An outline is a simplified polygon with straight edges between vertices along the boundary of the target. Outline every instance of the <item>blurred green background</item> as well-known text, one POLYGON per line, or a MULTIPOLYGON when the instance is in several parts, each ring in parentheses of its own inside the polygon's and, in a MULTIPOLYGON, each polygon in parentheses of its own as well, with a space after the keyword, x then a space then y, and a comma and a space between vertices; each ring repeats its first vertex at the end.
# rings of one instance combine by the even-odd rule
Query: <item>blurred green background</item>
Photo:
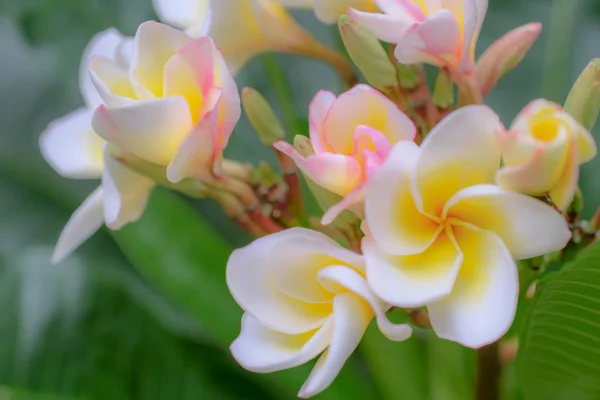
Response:
MULTIPOLYGON (((38 135, 50 121, 82 105, 77 76, 82 50, 93 34, 112 26, 131 36, 140 22, 156 18, 149 0, 0 0, 0 400, 10 399, 292 399, 310 368, 269 375, 255 375, 244 372, 231 358, 226 347, 237 334, 241 312, 230 297, 224 283, 224 266, 230 250, 249 242, 213 203, 188 201, 159 189, 153 196, 151 204, 141 221, 115 233, 103 229, 66 261, 54 267, 48 261, 58 234, 75 208, 98 182, 65 180, 52 171, 38 153, 38 135)), ((590 59, 600 54, 600 0, 492 0, 478 48, 480 52, 509 29, 534 20, 544 22, 543 34, 526 59, 487 98, 507 124, 528 101, 541 96, 562 103, 574 79, 590 59)), ((470 399, 474 377, 474 352, 434 338, 429 332, 418 332, 413 339, 399 344, 387 342, 373 329, 332 387, 318 399, 470 399)), ((278 55, 294 96, 299 121, 306 116, 308 102, 318 89, 341 90, 334 72, 320 62, 278 55)), ((225 154, 244 161, 274 160, 270 150, 262 147, 243 117, 225 154)), ((278 107, 277 96, 260 60, 252 61, 238 77, 239 87, 254 86, 278 107)), ((586 200, 585 212, 589 216, 600 203, 600 181, 596 178, 600 165, 599 159, 583 167, 581 184, 586 200)), ((326 43, 336 45, 335 29, 319 24, 310 12, 295 13, 299 20, 326 43)), ((503 398, 518 399, 513 368, 509 365, 503 378, 503 398)))

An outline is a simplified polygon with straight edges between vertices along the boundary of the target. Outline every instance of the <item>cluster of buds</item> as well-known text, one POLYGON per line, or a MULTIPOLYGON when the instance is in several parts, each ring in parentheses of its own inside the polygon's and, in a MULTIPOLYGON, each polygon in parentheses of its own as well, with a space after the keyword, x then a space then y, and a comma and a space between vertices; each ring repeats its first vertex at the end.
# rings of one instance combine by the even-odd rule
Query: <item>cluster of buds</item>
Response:
POLYGON ((538 36, 542 26, 534 22, 507 33, 475 60, 475 46, 487 9, 487 0, 154 0, 158 15, 170 26, 155 22, 142 23, 133 39, 123 36, 113 29, 98 34, 86 48, 81 67, 81 90, 87 106, 53 122, 41 136, 40 145, 45 158, 61 174, 70 178, 101 178, 101 184, 73 215, 60 236, 53 259, 59 262, 104 224, 114 230, 141 217, 153 187, 164 186, 194 198, 210 198, 257 240, 231 254, 225 274, 231 293, 244 312, 241 332, 230 348, 235 359, 249 371, 270 372, 298 366, 322 354, 298 396, 309 397, 327 389, 358 344, 372 319, 390 340, 401 341, 412 335, 411 324, 393 324, 385 315, 392 308, 426 310, 429 323, 438 336, 476 349, 499 340, 513 323, 520 291, 516 261, 560 252, 573 239, 573 204, 578 188, 579 166, 596 156, 596 146, 590 132, 599 110, 600 66, 592 61, 575 85, 565 107, 540 99, 526 106, 508 130, 483 100, 504 74, 518 65, 538 36), (269 50, 314 57, 331 64, 350 87, 341 94, 320 90, 308 107, 309 129, 286 143, 286 132, 265 99, 253 89, 245 88, 240 96, 234 77, 249 59, 269 50), (255 167, 223 158, 223 153, 243 108, 263 143, 274 148, 281 172, 264 163, 255 167), (344 56, 322 44, 293 20, 287 8, 313 8, 319 21, 338 24, 347 53, 368 82, 359 84, 344 56), (325 213, 320 220, 308 216, 302 200, 299 171, 325 213), (435 65, 440 71, 433 90, 426 84, 423 64, 435 65))

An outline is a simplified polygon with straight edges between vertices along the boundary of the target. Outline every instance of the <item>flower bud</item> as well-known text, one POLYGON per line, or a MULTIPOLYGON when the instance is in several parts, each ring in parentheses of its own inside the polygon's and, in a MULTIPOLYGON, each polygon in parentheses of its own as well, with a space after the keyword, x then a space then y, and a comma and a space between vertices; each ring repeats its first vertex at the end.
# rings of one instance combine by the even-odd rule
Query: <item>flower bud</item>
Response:
POLYGON ((435 105, 443 109, 450 108, 454 102, 454 86, 453 81, 447 69, 440 69, 436 81, 432 99, 435 105))
POLYGON ((246 86, 242 91, 242 105, 247 116, 258 135, 262 143, 266 146, 270 147, 279 140, 285 139, 285 131, 282 125, 267 101, 261 94, 254 89, 246 86))
POLYGON ((475 73, 476 81, 483 96, 487 94, 496 84, 502 76, 517 66, 533 45, 540 33, 542 26, 540 23, 530 23, 515 29, 509 32, 495 42, 482 54, 477 63, 475 73))
POLYGON ((600 59, 594 59, 587 66, 576 81, 567 98, 564 109, 568 113, 588 130, 591 131, 595 125, 600 108, 600 59))
POLYGON ((398 83, 396 71, 387 54, 378 40, 372 33, 358 22, 345 15, 341 15, 338 24, 342 39, 347 50, 352 60, 360 70, 371 85, 376 88, 383 91, 390 87, 397 87, 398 83))
POLYGON ((498 172, 496 176, 498 184, 508 189, 536 195, 547 193, 557 208, 565 211, 576 194, 579 175, 579 165, 589 161, 596 155, 596 145, 590 133, 558 105, 539 98, 529 104, 518 116, 512 126, 510 131, 499 135, 499 142, 503 157, 504 165, 498 172))

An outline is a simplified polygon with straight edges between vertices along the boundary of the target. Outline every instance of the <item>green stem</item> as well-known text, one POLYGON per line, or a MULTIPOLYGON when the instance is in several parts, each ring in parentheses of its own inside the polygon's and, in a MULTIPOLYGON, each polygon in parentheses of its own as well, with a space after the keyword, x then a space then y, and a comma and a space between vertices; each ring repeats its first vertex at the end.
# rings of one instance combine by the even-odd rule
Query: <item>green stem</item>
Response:
POLYGON ((296 127, 296 115, 297 113, 293 94, 286 76, 274 54, 265 54, 260 57, 264 67, 271 80, 277 96, 278 102, 281 106, 286 130, 289 132, 295 133, 296 127))
POLYGON ((542 73, 542 96, 550 100, 562 102, 564 96, 566 91, 566 84, 568 80, 573 44, 574 29, 576 21, 577 12, 579 9, 579 0, 554 0, 552 7, 552 13, 548 31, 549 33, 546 45, 544 65, 542 73))

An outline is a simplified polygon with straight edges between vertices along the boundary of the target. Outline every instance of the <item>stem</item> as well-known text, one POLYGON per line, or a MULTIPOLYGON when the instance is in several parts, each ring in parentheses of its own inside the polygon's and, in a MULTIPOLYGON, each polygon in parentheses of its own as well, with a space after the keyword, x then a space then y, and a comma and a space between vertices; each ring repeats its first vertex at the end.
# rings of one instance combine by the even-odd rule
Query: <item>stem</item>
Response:
POLYGON ((348 87, 350 88, 357 84, 359 81, 347 59, 341 54, 325 46, 318 42, 315 42, 313 46, 298 49, 294 53, 322 60, 330 64, 338 73, 348 87))
POLYGON ((276 151, 277 158, 283 175, 284 180, 287 186, 287 191, 284 208, 289 208, 293 216, 299 221, 302 226, 309 227, 309 222, 308 217, 302 196, 300 184, 300 180, 297 169, 294 162, 287 156, 279 151, 276 151))
POLYGON ((476 399, 479 400, 500 400, 500 389, 499 385, 500 381, 501 366, 499 357, 498 344, 497 342, 481 348, 477 352, 477 366, 476 399))
POLYGON ((477 104, 483 104, 483 98, 479 88, 477 86, 473 77, 471 76, 454 76, 454 79, 459 88, 459 105, 461 106, 477 104))
POLYGON ((296 123, 296 107, 293 101, 294 97, 284 72, 277 60, 274 54, 263 54, 261 58, 263 65, 273 84, 279 102, 281 106, 287 131, 294 131, 296 123))

